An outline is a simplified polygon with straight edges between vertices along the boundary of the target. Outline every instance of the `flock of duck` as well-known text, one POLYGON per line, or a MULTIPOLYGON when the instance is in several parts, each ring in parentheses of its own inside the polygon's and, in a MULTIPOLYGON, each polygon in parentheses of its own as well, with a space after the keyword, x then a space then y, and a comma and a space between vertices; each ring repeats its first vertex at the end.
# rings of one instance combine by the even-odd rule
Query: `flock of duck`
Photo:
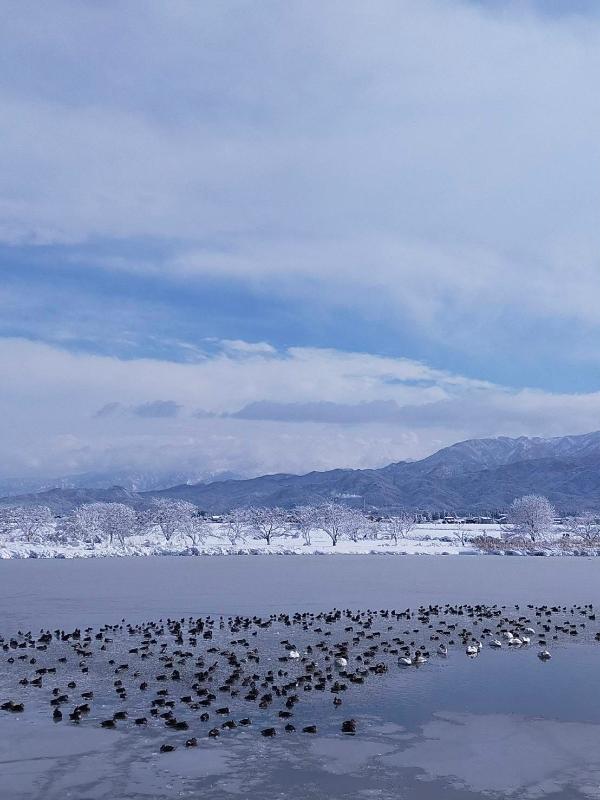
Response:
MULTIPOLYGON (((1 661, 0 686, 8 685, 18 696, 0 699, 0 711, 20 714, 32 700, 38 709, 46 708, 54 722, 78 724, 86 720, 105 729, 133 727, 186 734, 180 740, 172 736, 160 746, 160 752, 170 752, 180 745, 197 747, 199 735, 214 739, 236 728, 253 726, 253 715, 262 736, 269 738, 279 734, 318 733, 317 705, 311 698, 329 696, 332 707, 340 708, 352 690, 396 668, 419 668, 433 658, 448 658, 454 651, 476 659, 484 648, 535 649, 541 662, 551 659, 550 644, 562 637, 589 636, 595 616, 592 605, 559 606, 431 605, 412 610, 332 610, 319 613, 274 614, 266 617, 245 616, 169 619, 133 624, 104 625, 98 629, 23 631, 10 638, 0 637, 1 661)), ((352 736, 358 730, 358 722, 340 712, 339 731, 352 736)))

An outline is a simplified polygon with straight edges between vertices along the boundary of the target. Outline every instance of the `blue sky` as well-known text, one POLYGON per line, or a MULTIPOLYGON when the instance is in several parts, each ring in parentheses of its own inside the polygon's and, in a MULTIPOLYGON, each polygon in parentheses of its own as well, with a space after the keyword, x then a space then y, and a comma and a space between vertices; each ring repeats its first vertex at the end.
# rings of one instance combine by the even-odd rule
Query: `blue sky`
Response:
POLYGON ((555 435, 598 428, 600 327, 600 95, 600 17, 597 3, 584 0, 525 2, 441 0, 307 3, 156 3, 141 17, 133 4, 59 3, 15 5, 0 34, 0 126, 0 344, 8 387, 3 400, 3 476, 184 465, 188 472, 298 470, 336 466, 369 466, 425 454, 460 437, 506 434, 555 435), (153 407, 170 402, 173 415, 135 414, 127 409, 153 407), (112 402, 121 411, 98 419, 97 410, 112 402), (420 372, 417 397, 406 364, 420 372))

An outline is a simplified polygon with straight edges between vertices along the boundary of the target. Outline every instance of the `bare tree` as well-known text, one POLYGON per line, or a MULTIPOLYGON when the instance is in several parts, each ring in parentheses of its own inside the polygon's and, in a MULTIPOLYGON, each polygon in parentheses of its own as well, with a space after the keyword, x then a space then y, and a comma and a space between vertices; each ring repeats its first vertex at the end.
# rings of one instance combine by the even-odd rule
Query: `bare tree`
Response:
POLYGON ((509 509, 508 520, 510 526, 509 533, 526 537, 535 542, 552 527, 556 511, 547 498, 539 495, 527 495, 514 500, 509 509))
POLYGON ((416 520, 415 515, 407 511, 403 511, 398 514, 385 521, 383 526, 386 536, 394 541, 394 544, 398 544, 399 539, 406 538, 411 531, 416 527, 416 520))
POLYGON ((286 529, 286 522, 287 516, 284 510, 278 507, 249 507, 246 512, 247 525, 252 529, 255 539, 264 540, 269 546, 273 539, 283 534, 286 529))
POLYGON ((463 521, 458 520, 455 524, 455 529, 451 532, 457 542, 463 547, 467 545, 470 541, 472 537, 470 531, 466 527, 463 521))

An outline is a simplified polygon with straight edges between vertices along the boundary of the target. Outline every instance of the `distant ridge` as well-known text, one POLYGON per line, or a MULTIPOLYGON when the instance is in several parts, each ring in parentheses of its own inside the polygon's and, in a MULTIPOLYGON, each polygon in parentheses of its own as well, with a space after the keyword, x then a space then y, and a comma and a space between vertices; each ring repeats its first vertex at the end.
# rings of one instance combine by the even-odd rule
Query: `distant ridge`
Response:
POLYGON ((212 472, 208 471, 174 470, 149 470, 114 470, 91 472, 48 478, 0 478, 0 497, 5 497, 38 493, 53 489, 107 489, 118 486, 134 492, 150 491, 165 488, 181 483, 205 483, 215 480, 223 480, 243 477, 239 474, 226 471, 212 472))
POLYGON ((383 509, 403 508, 429 510, 450 510, 463 513, 505 509, 517 495, 537 493, 547 496, 561 512, 588 510, 600 511, 600 431, 587 434, 552 438, 506 437, 467 440, 442 449, 422 460, 398 462, 379 469, 338 469, 301 475, 277 474, 241 480, 233 479, 209 483, 181 484, 160 490, 135 492, 119 487, 108 489, 60 489, 0 499, 0 503, 45 504, 60 514, 81 503, 100 499, 124 502, 139 507, 147 505, 155 497, 185 499, 212 513, 252 505, 280 505, 287 508, 332 498, 360 507, 383 509))

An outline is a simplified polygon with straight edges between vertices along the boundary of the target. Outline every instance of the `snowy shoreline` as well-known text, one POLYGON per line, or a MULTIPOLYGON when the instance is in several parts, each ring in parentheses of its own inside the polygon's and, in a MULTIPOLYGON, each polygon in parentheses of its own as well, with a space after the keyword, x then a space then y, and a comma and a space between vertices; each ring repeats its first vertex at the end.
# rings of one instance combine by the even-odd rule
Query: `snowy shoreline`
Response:
POLYGON ((338 555, 407 557, 414 556, 449 556, 558 557, 600 557, 600 549, 576 549, 566 552, 551 547, 528 550, 508 548, 485 551, 472 547, 440 547, 437 542, 431 547, 423 546, 430 543, 415 543, 410 547, 403 546, 391 547, 383 544, 363 543, 364 547, 339 546, 305 546, 291 547, 282 545, 260 546, 237 546, 227 547, 222 545, 180 548, 160 545, 115 547, 77 547, 16 543, 0 547, 0 560, 31 559, 65 559, 175 557, 191 558, 198 557, 256 556, 334 556, 338 555))
POLYGON ((270 543, 250 535, 242 537, 236 543, 230 543, 224 533, 224 526, 215 523, 202 541, 192 545, 184 536, 175 536, 168 541, 155 528, 152 532, 128 536, 123 543, 116 540, 95 543, 79 541, 63 542, 46 537, 33 541, 27 541, 17 536, 0 539, 0 560, 21 559, 70 559, 175 556, 179 557, 268 555, 277 556, 298 556, 315 555, 324 556, 347 555, 425 556, 490 555, 511 557, 520 556, 595 557, 600 555, 600 547, 585 547, 573 541, 567 548, 560 536, 521 548, 503 538, 500 526, 490 525, 485 532, 489 545, 484 550, 471 540, 475 535, 484 533, 478 525, 465 525, 459 534, 439 523, 418 524, 413 531, 395 541, 389 538, 339 539, 335 547, 328 537, 319 531, 311 532, 309 545, 300 536, 289 533, 278 537, 270 543))

